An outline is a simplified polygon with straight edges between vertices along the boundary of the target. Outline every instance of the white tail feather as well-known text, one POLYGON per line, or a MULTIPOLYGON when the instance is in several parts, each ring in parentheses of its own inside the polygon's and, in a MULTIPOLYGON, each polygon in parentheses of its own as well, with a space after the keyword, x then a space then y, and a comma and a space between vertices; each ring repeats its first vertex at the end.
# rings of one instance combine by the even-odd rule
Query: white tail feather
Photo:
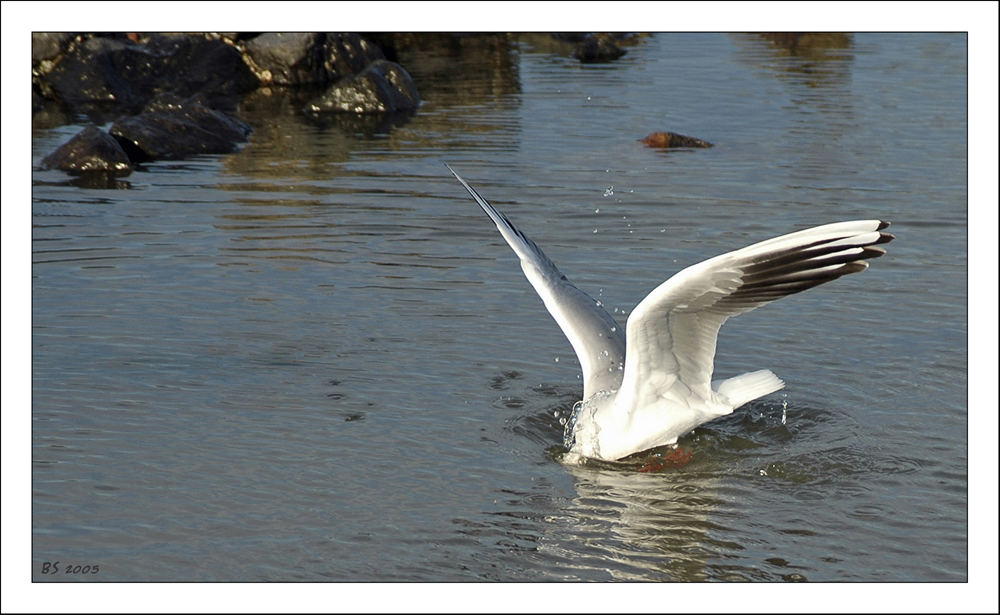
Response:
POLYGON ((784 388, 785 383, 769 370, 760 370, 743 374, 723 381, 715 387, 717 393, 728 400, 733 409, 737 408, 753 400, 784 388))

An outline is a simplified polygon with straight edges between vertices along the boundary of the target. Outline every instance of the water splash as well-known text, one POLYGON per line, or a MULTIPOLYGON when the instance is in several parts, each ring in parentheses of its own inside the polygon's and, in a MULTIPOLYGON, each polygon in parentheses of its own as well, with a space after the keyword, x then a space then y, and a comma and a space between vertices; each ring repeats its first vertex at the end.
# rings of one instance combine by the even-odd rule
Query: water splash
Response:
POLYGON ((571 449, 574 442, 574 427, 580 412, 583 406, 583 401, 579 399, 573 406, 570 415, 568 419, 564 418, 560 419, 560 424, 564 425, 563 445, 568 449, 571 449))

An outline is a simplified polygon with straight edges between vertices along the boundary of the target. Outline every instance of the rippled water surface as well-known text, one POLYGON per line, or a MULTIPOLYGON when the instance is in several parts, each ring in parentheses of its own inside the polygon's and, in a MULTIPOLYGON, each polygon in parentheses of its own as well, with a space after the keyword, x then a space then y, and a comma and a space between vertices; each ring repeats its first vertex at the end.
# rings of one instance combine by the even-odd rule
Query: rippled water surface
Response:
POLYGON ((750 35, 662 34, 636 40, 621 61, 585 66, 568 57, 571 47, 534 34, 496 45, 466 44, 408 52, 398 59, 414 76, 425 102, 413 118, 392 122, 308 122, 296 101, 278 91, 255 93, 237 111, 256 130, 247 146, 233 155, 148 164, 115 189, 81 187, 37 162, 81 127, 38 116, 33 127, 32 344, 33 579, 40 582, 43 562, 100 566, 99 574, 58 580, 143 581, 560 581, 567 580, 962 581, 967 579, 966 310, 966 38, 957 34, 860 34, 793 53, 750 35), (693 460, 656 474, 600 465, 567 466, 558 461, 563 419, 582 391, 576 359, 491 223, 441 164, 446 160, 529 234, 577 285, 602 300, 620 321, 649 290, 686 265, 785 232, 840 219, 891 219, 897 239, 871 269, 732 320, 721 332, 716 366, 719 376, 770 367, 788 386, 682 438, 693 460), (715 148, 668 152, 647 149, 636 140, 659 129, 707 139, 715 148))

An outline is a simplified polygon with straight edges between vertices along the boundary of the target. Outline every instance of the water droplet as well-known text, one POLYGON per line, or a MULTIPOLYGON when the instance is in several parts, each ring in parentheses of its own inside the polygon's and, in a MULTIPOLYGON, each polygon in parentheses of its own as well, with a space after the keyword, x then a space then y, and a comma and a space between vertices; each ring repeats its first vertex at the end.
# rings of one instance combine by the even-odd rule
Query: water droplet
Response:
POLYGON ((558 363, 560 359, 558 356, 556 358, 555 356, 554 362, 558 363))
POLYGON ((605 190, 604 195, 604 197, 608 197, 614 195, 614 186, 610 186, 605 190))
POLYGON ((595 215, 596 214, 600 213, 600 208, 596 208, 594 211, 595 215))

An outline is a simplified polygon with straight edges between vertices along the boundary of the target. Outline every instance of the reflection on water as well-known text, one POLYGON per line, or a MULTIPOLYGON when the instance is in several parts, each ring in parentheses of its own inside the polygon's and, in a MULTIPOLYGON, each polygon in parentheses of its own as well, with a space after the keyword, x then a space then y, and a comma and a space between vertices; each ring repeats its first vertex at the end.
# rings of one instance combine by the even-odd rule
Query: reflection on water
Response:
POLYGON ((617 564, 608 570, 615 580, 640 580, 705 581, 711 577, 705 567, 712 554, 734 546, 714 539, 708 534, 715 525, 708 520, 718 504, 714 491, 719 479, 712 473, 704 473, 696 467, 683 471, 654 474, 582 468, 573 468, 578 495, 566 510, 583 534, 592 538, 582 540, 581 548, 597 548, 617 564))

